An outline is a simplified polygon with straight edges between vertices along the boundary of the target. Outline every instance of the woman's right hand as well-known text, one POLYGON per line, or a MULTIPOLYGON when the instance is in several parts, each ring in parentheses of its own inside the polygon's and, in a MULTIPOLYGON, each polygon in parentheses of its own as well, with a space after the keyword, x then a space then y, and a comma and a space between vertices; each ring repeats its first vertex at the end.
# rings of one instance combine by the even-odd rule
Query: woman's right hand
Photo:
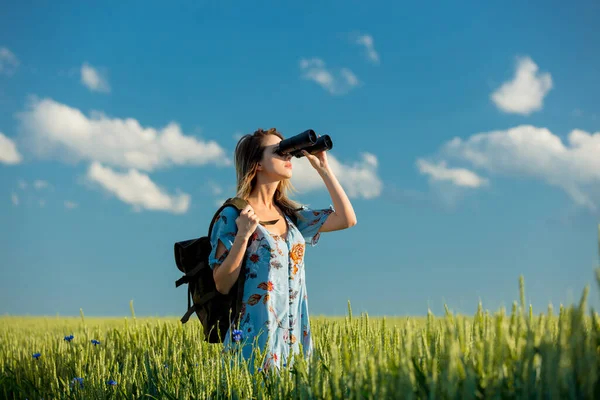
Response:
POLYGON ((241 212, 236 220, 236 224, 238 228, 238 236, 242 236, 246 239, 249 239, 256 229, 259 223, 259 217, 254 213, 253 208, 248 204, 241 212))

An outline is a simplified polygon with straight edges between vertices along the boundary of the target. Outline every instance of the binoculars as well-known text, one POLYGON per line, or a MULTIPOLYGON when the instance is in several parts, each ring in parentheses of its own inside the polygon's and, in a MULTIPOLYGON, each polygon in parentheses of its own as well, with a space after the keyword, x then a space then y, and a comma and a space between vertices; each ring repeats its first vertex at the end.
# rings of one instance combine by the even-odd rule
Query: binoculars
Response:
POLYGON ((315 154, 319 152, 329 150, 333 147, 333 143, 328 134, 317 138, 317 135, 314 130, 310 129, 299 134, 281 141, 276 152, 279 156, 291 155, 297 158, 300 158, 304 156, 302 150, 306 151, 310 154, 315 154))

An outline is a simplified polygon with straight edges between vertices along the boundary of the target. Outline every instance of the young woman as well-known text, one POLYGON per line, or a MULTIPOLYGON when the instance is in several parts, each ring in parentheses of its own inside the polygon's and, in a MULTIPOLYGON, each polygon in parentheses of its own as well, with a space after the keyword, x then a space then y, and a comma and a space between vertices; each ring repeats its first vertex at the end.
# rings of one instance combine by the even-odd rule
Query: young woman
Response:
POLYGON ((235 161, 237 177, 237 196, 246 200, 250 204, 239 213, 234 207, 225 208, 214 223, 211 239, 212 251, 209 258, 217 289, 221 293, 227 294, 238 278, 242 261, 246 259, 246 275, 241 316, 238 327, 230 327, 223 344, 226 350, 238 345, 244 358, 249 361, 250 371, 254 369, 254 346, 258 345, 264 356, 257 366, 265 370, 291 362, 290 357, 301 350, 305 358, 312 354, 313 345, 311 336, 305 275, 304 254, 305 244, 316 245, 321 233, 345 229, 354 226, 357 221, 353 208, 347 196, 330 168, 325 151, 313 155, 303 152, 312 166, 323 180, 330 194, 333 207, 313 210, 298 204, 287 197, 287 191, 293 189, 290 180, 292 173, 291 155, 281 156, 277 154, 278 144, 284 137, 273 127, 267 131, 261 129, 240 139, 235 150, 235 161), (263 225, 258 221, 275 221, 273 224, 263 225))

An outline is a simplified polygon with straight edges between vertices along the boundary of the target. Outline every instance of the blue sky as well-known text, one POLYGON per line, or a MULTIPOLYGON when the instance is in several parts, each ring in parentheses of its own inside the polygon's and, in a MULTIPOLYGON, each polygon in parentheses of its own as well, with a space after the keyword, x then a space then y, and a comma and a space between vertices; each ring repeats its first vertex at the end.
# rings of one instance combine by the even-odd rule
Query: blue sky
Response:
MULTIPOLYGON (((350 230, 323 234, 317 247, 306 249, 307 281, 311 315, 344 315, 350 299, 355 313, 366 311, 371 315, 425 315, 428 309, 441 316, 445 302, 455 312, 474 314, 480 299, 486 309, 508 308, 519 298, 518 276, 524 274, 527 298, 536 313, 578 300, 586 283, 591 285, 590 301, 597 309, 600 305, 593 272, 598 263, 597 228, 600 219, 600 55, 596 45, 600 40, 598 2, 481 3, 419 4, 356 1, 280 2, 185 1, 175 5, 141 2, 109 6, 102 4, 21 2, 3 6, 0 25, 0 314, 77 315, 81 307, 90 316, 127 316, 132 298, 137 315, 181 316, 186 308, 186 289, 173 287, 180 275, 173 262, 173 242, 205 235, 217 202, 234 194, 235 176, 231 158, 238 137, 259 128, 277 127, 287 137, 310 128, 331 135, 335 145, 328 158, 354 206, 359 223, 350 230)), ((327 191, 305 160, 295 160, 293 182, 300 192, 293 197, 311 207, 324 208, 332 204, 327 191)))

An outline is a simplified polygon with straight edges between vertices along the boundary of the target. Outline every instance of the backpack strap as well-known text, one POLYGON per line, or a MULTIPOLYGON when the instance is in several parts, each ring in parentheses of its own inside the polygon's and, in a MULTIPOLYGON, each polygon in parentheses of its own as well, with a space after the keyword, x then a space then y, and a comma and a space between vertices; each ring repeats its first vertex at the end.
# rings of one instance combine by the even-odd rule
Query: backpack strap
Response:
MULTIPOLYGON (((207 302, 215 297, 218 294, 214 291, 205 294, 200 298, 198 302, 194 303, 193 302, 191 291, 188 286, 188 310, 180 320, 182 323, 186 323, 189 319, 189 318, 195 311, 201 307, 207 302)), ((240 296, 240 292, 238 290, 238 296, 240 296)))
POLYGON ((176 281, 176 287, 178 287, 183 284, 189 283, 191 277, 195 276, 199 271, 205 267, 205 265, 203 262, 199 262, 198 265, 191 270, 185 273, 181 278, 176 281))

